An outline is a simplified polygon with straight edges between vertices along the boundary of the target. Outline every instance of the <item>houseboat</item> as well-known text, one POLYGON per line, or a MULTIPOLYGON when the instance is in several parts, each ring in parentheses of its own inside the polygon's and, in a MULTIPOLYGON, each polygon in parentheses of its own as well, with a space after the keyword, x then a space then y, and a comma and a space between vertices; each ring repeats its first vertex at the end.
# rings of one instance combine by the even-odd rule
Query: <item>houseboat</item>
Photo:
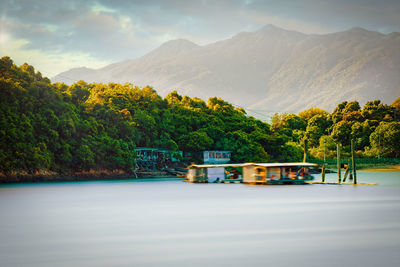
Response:
POLYGON ((185 161, 192 162, 194 161, 199 162, 203 162, 203 164, 225 164, 230 162, 231 156, 231 151, 213 150, 206 150, 208 151, 195 152, 191 152, 185 151, 183 155, 184 162, 185 161))
POLYGON ((188 167, 188 171, 186 178, 188 182, 197 183, 219 183, 242 182, 248 184, 282 185, 285 184, 303 184, 314 179, 314 178, 310 173, 310 168, 318 168, 318 164, 303 162, 297 162, 293 163, 252 163, 230 164, 219 164, 197 165, 193 164, 188 167))
POLYGON ((225 164, 229 162, 231 157, 231 151, 223 151, 217 150, 214 150, 210 151, 203 151, 203 160, 204 164, 225 164))

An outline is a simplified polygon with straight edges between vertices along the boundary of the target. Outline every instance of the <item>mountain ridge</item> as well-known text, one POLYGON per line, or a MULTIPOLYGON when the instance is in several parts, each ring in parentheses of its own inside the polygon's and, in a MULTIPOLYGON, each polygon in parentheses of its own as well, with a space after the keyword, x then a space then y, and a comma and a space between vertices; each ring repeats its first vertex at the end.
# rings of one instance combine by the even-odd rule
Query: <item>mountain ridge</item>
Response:
POLYGON ((391 102, 400 95, 400 33, 383 34, 361 28, 353 28, 346 31, 326 34, 308 34, 282 29, 272 25, 267 25, 255 32, 241 32, 228 39, 205 45, 198 45, 188 40, 182 39, 168 41, 152 51, 141 57, 111 64, 99 69, 72 69, 54 77, 52 81, 69 83, 74 80, 84 80, 88 82, 131 82, 140 86, 152 85, 163 96, 176 88, 179 93, 204 98, 218 96, 238 105, 259 110, 296 112, 314 106, 330 110, 343 100, 359 100, 361 104, 370 99, 380 99, 384 102, 391 102))

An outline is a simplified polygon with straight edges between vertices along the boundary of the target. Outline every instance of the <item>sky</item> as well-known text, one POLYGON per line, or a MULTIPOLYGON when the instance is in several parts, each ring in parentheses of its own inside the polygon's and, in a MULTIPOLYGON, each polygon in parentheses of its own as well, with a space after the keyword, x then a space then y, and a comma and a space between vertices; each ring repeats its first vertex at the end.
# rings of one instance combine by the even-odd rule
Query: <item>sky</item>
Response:
POLYGON ((0 0, 0 56, 11 56, 17 66, 26 62, 42 72, 45 76, 52 77, 63 71, 76 67, 100 68, 111 63, 139 57, 156 48, 166 41, 177 39, 187 39, 202 45, 229 38, 242 31, 255 31, 268 23, 279 27, 311 34, 322 34, 345 30, 355 27, 359 27, 383 33, 400 32, 400 0, 383 0, 379 1, 365 0, 267 0, 263 1, 253 0, 133 0, 129 1, 115 0, 70 0, 66 1, 48 0, 0 0))

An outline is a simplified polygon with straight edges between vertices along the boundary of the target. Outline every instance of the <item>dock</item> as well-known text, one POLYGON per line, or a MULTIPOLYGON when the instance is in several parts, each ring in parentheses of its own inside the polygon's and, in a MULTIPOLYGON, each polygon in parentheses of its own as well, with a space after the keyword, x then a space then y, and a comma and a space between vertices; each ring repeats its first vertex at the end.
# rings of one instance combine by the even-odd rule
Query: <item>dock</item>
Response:
POLYGON ((357 182, 356 184, 352 182, 340 182, 342 183, 334 182, 320 182, 312 181, 308 181, 304 183, 311 184, 320 184, 337 185, 377 185, 377 183, 363 183, 357 182))

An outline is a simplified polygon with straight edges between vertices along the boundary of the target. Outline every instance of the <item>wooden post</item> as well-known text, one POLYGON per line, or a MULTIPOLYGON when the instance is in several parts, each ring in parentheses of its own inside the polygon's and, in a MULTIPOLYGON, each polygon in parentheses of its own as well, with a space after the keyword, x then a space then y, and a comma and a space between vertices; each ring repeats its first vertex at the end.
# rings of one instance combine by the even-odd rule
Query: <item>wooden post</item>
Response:
POLYGON ((349 166, 348 164, 345 170, 343 181, 344 182, 345 182, 350 171, 349 166))
POLYGON ((351 151, 352 163, 353 179, 353 183, 356 184, 357 184, 356 169, 355 155, 354 150, 354 141, 352 138, 351 143, 351 151))
POLYGON ((325 165, 322 165, 322 172, 321 170, 322 174, 321 172, 322 176, 322 182, 325 182, 325 165))
POLYGON ((347 170, 347 174, 345 174, 345 179, 346 179, 348 175, 349 179, 350 180, 352 179, 351 175, 352 177, 351 161, 351 158, 348 158, 347 168, 346 172, 347 170))
POLYGON ((352 175, 353 170, 352 163, 352 159, 350 158, 348 159, 349 171, 349 180, 353 180, 353 173, 352 175))
POLYGON ((339 143, 337 143, 337 164, 338 180, 339 185, 341 182, 341 150, 340 152, 341 148, 341 144, 339 143))

